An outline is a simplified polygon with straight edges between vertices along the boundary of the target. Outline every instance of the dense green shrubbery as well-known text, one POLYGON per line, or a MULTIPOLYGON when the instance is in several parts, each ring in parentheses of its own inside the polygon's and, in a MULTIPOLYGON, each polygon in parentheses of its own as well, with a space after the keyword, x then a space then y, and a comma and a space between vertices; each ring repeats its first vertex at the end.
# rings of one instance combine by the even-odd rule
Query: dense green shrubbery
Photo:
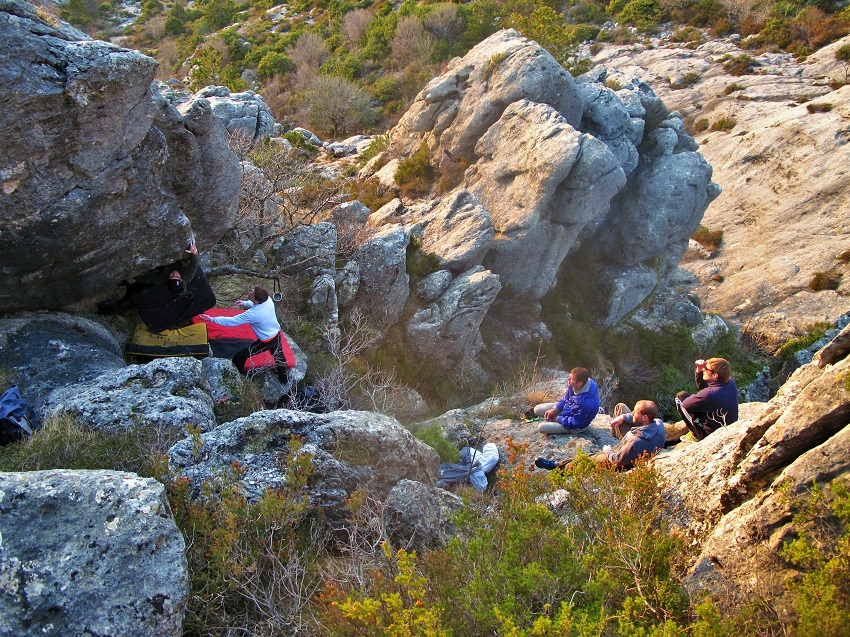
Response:
POLYGON ((401 194, 410 197, 419 197, 428 193, 433 185, 435 178, 435 172, 431 164, 427 145, 423 142, 417 150, 408 157, 400 161, 394 175, 394 180, 401 190, 401 194))

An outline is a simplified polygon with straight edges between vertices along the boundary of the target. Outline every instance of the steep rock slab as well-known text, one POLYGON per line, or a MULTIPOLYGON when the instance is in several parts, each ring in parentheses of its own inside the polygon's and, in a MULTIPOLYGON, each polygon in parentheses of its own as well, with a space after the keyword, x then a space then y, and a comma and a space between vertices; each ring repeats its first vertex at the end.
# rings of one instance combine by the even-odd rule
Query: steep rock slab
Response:
POLYGON ((120 345, 105 326, 93 320, 61 313, 47 313, 0 320, 0 365, 14 371, 15 379, 24 398, 41 419, 44 415, 44 406, 51 392, 60 387, 88 382, 104 373, 119 370, 125 367, 120 345))
POLYGON ((0 113, 0 144, 5 152, 0 164, 0 223, 0 311, 72 308, 75 304, 87 307, 108 295, 121 280, 179 258, 189 235, 190 219, 210 221, 198 236, 203 248, 217 239, 216 232, 233 219, 240 178, 235 156, 228 152, 223 132, 215 134, 216 119, 192 116, 186 120, 150 91, 156 62, 147 56, 96 40, 65 25, 54 26, 38 16, 33 6, 14 0, 0 7, 0 98, 5 106, 0 113))
MULTIPOLYGON (((784 543, 800 531, 793 517, 799 508, 793 496, 804 496, 814 481, 823 486, 835 479, 850 485, 850 387, 847 382, 850 345, 840 334, 812 362, 796 370, 774 398, 749 422, 740 422, 716 432, 699 443, 684 447, 655 460, 667 485, 668 512, 672 520, 695 530, 702 550, 691 571, 689 587, 693 591, 716 588, 759 594, 774 600, 786 595, 785 580, 800 570, 778 554, 784 543), (835 363, 819 363, 826 358, 835 363)), ((791 604, 780 601, 777 607, 790 608, 791 604)))
POLYGON ((484 256, 492 244, 494 233, 493 223, 489 213, 472 193, 464 189, 460 189, 441 201, 433 211, 423 217, 419 222, 423 225, 421 249, 425 252, 435 255, 440 261, 440 266, 457 274, 480 264, 484 256))
POLYGON ((43 471, 0 474, 0 635, 88 635, 142 637, 180 636, 188 597, 188 571, 183 537, 173 520, 163 485, 151 478, 143 478, 131 473, 108 471, 43 471))
POLYGON ((200 446, 191 437, 178 443, 168 451, 170 467, 191 479, 198 493, 202 485, 236 462, 245 470, 241 482, 247 497, 257 499, 265 489, 282 486, 287 477, 279 456, 290 454, 289 443, 294 435, 304 438, 302 452, 312 454, 313 472, 309 488, 311 502, 321 507, 331 523, 344 523, 347 518, 347 500, 356 489, 361 487, 381 501, 400 480, 407 479, 433 486, 438 478, 439 456, 432 448, 413 437, 411 433, 392 418, 371 412, 341 411, 323 415, 280 409, 259 412, 218 427, 200 436, 200 446))

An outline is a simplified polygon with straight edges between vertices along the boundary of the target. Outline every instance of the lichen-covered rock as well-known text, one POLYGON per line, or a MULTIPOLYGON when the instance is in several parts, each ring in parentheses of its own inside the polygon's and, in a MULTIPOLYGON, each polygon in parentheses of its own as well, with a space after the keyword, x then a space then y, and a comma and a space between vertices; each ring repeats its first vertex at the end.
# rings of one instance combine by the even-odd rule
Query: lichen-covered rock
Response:
POLYGON ((390 491, 385 501, 387 512, 388 531, 393 539, 400 545, 416 550, 428 549, 444 546, 457 531, 451 520, 452 513, 464 507, 461 498, 445 490, 410 480, 401 480, 390 491))
POLYGON ((265 489, 281 487, 286 479, 285 467, 280 458, 290 453, 289 443, 293 436, 303 437, 302 452, 313 455, 313 472, 309 488, 311 501, 322 508, 331 523, 343 523, 348 519, 347 500, 360 486, 381 502, 400 480, 408 479, 431 485, 435 484, 439 467, 439 456, 432 448, 414 438, 412 434, 392 418, 371 412, 343 411, 321 414, 280 409, 262 411, 226 424, 200 436, 200 445, 190 438, 178 443, 168 451, 170 466, 192 480, 195 490, 236 461, 244 471, 241 482, 247 497, 257 499, 265 489))
POLYGON ((74 635, 157 637, 182 635, 182 620, 188 603, 188 573, 184 540, 172 517, 162 483, 130 473, 110 471, 41 471, 0 474, 0 634, 62 637, 74 635))
POLYGON ((203 374, 201 361, 191 358, 171 358, 159 359, 143 365, 131 365, 118 370, 104 373, 88 382, 60 387, 51 392, 43 406, 44 417, 60 412, 71 414, 92 429, 111 431, 127 429, 138 426, 163 428, 179 432, 191 424, 205 431, 215 426, 210 389, 203 374))
POLYGON ((409 236, 399 224, 380 227, 371 239, 360 247, 353 258, 360 268, 360 282, 354 305, 362 309, 365 314, 376 319, 375 324, 389 326, 398 321, 401 316, 409 294, 409 276, 406 271, 406 259, 409 236))

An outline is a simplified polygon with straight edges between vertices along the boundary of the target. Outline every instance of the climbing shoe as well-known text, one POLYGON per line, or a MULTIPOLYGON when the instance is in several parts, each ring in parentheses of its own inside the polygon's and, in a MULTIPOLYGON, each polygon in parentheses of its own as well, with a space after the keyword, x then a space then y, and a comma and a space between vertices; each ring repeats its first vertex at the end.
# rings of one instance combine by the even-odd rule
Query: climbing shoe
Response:
POLYGON ((542 457, 538 457, 535 461, 535 466, 542 469, 549 470, 555 469, 557 466, 557 462, 542 457))

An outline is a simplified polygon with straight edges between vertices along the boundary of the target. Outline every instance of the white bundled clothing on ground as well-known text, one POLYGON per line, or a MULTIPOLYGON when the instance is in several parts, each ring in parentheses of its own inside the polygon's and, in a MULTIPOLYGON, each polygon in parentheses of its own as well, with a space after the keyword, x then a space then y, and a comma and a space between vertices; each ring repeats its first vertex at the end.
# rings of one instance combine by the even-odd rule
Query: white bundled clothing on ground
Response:
POLYGON ((494 443, 486 443, 481 450, 468 447, 462 448, 460 452, 461 463, 445 463, 440 465, 440 478, 436 486, 442 487, 468 479, 475 489, 479 491, 484 491, 488 485, 486 474, 490 472, 498 463, 500 458, 498 448, 494 443))
POLYGON ((273 300, 269 298, 262 303, 256 305, 248 300, 239 302, 243 307, 247 308, 246 311, 231 317, 209 317, 209 321, 224 326, 236 326, 244 324, 250 324, 259 340, 266 341, 276 336, 281 328, 275 313, 275 308, 273 300))

